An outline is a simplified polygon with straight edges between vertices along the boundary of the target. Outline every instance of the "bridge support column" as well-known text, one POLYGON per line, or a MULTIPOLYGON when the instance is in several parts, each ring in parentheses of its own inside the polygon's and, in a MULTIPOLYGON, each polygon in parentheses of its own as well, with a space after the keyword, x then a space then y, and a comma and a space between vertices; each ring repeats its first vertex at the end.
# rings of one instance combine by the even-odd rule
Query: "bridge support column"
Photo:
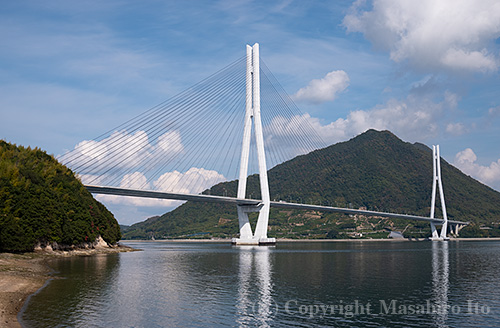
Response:
POLYGON ((435 146, 433 144, 433 179, 432 192, 431 207, 430 218, 434 220, 435 210, 436 196, 437 186, 439 190, 443 220, 441 230, 439 234, 436 228, 436 222, 430 222, 432 235, 431 236, 431 240, 448 240, 447 233, 448 222, 442 182, 441 178, 440 153, 439 149, 439 145, 435 146))
POLYGON ((457 224, 453 224, 448 226, 450 233, 455 234, 453 235, 458 236, 459 230, 459 225, 457 224))
POLYGON ((435 226, 434 222, 430 222, 431 230, 431 239, 434 240, 439 240, 439 234, 437 230, 436 225, 435 226))
POLYGON ((257 154, 259 166, 259 175, 262 203, 258 209, 249 209, 248 207, 238 206, 238 216, 240 231, 240 238, 234 238, 232 243, 238 245, 267 245, 275 243, 275 239, 267 237, 268 224, 270 205, 270 196, 268 183, 267 170, 264 148, 264 143, 260 110, 260 79, 259 46, 257 42, 253 47, 247 45, 246 89, 246 103, 242 149, 240 167, 238 190, 237 197, 242 199, 246 198, 246 189, 252 125, 253 122, 255 129, 255 137, 257 149, 257 154), (248 212, 254 212, 259 211, 259 215, 255 230, 255 234, 252 234, 252 230, 248 218, 248 212))
POLYGON ((455 224, 454 227, 454 233, 457 237, 458 236, 460 231, 465 225, 461 224, 455 224))

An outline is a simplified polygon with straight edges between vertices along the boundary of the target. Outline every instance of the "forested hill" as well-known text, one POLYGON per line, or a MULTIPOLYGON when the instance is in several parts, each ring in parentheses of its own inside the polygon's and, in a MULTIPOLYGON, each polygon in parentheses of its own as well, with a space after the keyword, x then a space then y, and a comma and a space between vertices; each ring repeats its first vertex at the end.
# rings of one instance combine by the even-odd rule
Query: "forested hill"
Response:
POLYGON ((68 246, 94 242, 99 235, 107 242, 114 245, 121 237, 119 226, 113 215, 100 203, 96 201, 69 169, 59 163, 53 157, 38 149, 18 147, 0 139, 0 251, 32 251, 36 244, 68 246))
MULTIPOLYGON (((278 200, 356 208, 365 207, 370 210, 413 214, 429 216, 432 184, 432 152, 427 146, 418 143, 414 144, 404 142, 389 131, 370 130, 352 139, 298 157, 272 168, 268 173, 271 195, 271 199, 278 200)), ((204 233, 208 236, 234 236, 238 231, 237 215, 234 207, 219 204, 187 203, 173 211, 131 226, 125 234, 125 238, 137 238, 186 236, 204 233)), ((500 193, 478 182, 442 160, 442 176, 449 219, 488 224, 500 221, 500 193)), ((383 225, 395 226, 427 234, 427 224, 409 222, 413 225, 408 228, 408 221, 400 222, 392 220, 359 222, 348 217, 325 213, 314 213, 304 214, 272 210, 270 221, 270 237, 324 237, 331 230, 341 226, 348 226, 359 230, 361 224, 376 231, 383 225)), ((232 181, 215 185, 207 192, 213 194, 235 196, 237 181, 232 181)), ((258 175, 249 177, 247 197, 259 199, 258 175)), ((438 204, 437 216, 441 215, 438 204)))

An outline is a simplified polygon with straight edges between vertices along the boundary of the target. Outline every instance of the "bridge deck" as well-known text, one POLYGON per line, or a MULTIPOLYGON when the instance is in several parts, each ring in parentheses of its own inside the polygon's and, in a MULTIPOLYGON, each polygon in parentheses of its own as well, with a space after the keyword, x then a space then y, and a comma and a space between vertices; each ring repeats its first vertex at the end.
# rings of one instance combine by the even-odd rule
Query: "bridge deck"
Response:
MULTIPOLYGON (((189 194, 154 191, 149 191, 111 187, 92 186, 86 185, 86 189, 90 192, 96 194, 105 194, 136 197, 177 200, 201 202, 210 202, 225 203, 237 205, 257 206, 261 204, 261 200, 245 199, 240 199, 232 197, 198 194, 189 194)), ((352 209, 318 205, 302 204, 271 201, 271 207, 290 209, 311 210, 349 214, 356 214, 368 216, 374 216, 432 222, 436 224, 442 224, 444 220, 434 218, 412 215, 352 209)), ((448 224, 454 224, 467 225, 467 222, 448 220, 448 224)))
POLYGON ((106 187, 85 185, 86 189, 90 192, 96 194, 106 194, 124 196, 139 197, 146 198, 165 199, 189 201, 204 202, 211 202, 226 203, 238 205, 258 205, 262 202, 260 200, 244 199, 240 199, 232 197, 218 196, 199 194, 189 194, 153 191, 138 190, 113 187, 106 187))

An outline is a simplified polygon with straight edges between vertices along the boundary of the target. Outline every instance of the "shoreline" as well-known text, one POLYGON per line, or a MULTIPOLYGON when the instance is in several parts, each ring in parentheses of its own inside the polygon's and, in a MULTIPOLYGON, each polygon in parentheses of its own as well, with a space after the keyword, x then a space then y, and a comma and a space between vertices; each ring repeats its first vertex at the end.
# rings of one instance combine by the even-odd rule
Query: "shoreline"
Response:
MULTIPOLYGON (((298 239, 278 238, 275 242, 309 242, 356 242, 412 242, 431 241, 426 238, 395 238, 365 239, 361 238, 357 239, 298 239)), ((119 241, 124 243, 131 242, 161 242, 184 243, 231 243, 231 239, 161 239, 155 240, 143 239, 139 240, 123 240, 119 241)), ((459 238, 451 238, 447 241, 500 241, 500 237, 482 238, 483 237, 471 238, 459 238)))
POLYGON ((51 278, 50 274, 52 270, 44 263, 45 259, 37 254, 22 254, 0 253, 0 308, 2 309, 0 313, 0 326, 8 328, 21 327, 20 323, 18 322, 17 317, 28 297, 36 292, 51 278))
POLYGON ((16 253, 0 253, 0 327, 11 328, 23 328, 18 320, 18 316, 31 296, 47 285, 52 278, 53 271, 47 264, 47 260, 59 257, 88 256, 99 254, 109 254, 123 252, 138 251, 126 245, 120 245, 117 247, 103 247, 92 249, 78 249, 70 251, 38 251, 30 253, 14 254, 16 253))

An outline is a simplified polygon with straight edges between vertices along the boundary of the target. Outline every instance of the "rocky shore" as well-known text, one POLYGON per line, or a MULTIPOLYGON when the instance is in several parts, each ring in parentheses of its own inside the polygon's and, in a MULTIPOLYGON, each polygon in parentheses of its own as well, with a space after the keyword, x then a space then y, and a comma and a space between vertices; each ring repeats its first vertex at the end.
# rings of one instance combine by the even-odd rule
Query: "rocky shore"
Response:
POLYGON ((13 327, 19 328, 21 326, 17 320, 17 316, 27 298, 43 286, 47 280, 51 278, 51 268, 46 264, 48 259, 56 257, 85 256, 89 256, 95 254, 101 254, 134 251, 135 249, 122 245, 111 247, 102 245, 94 248, 77 249, 66 251, 52 250, 52 248, 42 248, 33 253, 18 254, 6 253, 0 253, 0 327, 10 328, 13 327))

